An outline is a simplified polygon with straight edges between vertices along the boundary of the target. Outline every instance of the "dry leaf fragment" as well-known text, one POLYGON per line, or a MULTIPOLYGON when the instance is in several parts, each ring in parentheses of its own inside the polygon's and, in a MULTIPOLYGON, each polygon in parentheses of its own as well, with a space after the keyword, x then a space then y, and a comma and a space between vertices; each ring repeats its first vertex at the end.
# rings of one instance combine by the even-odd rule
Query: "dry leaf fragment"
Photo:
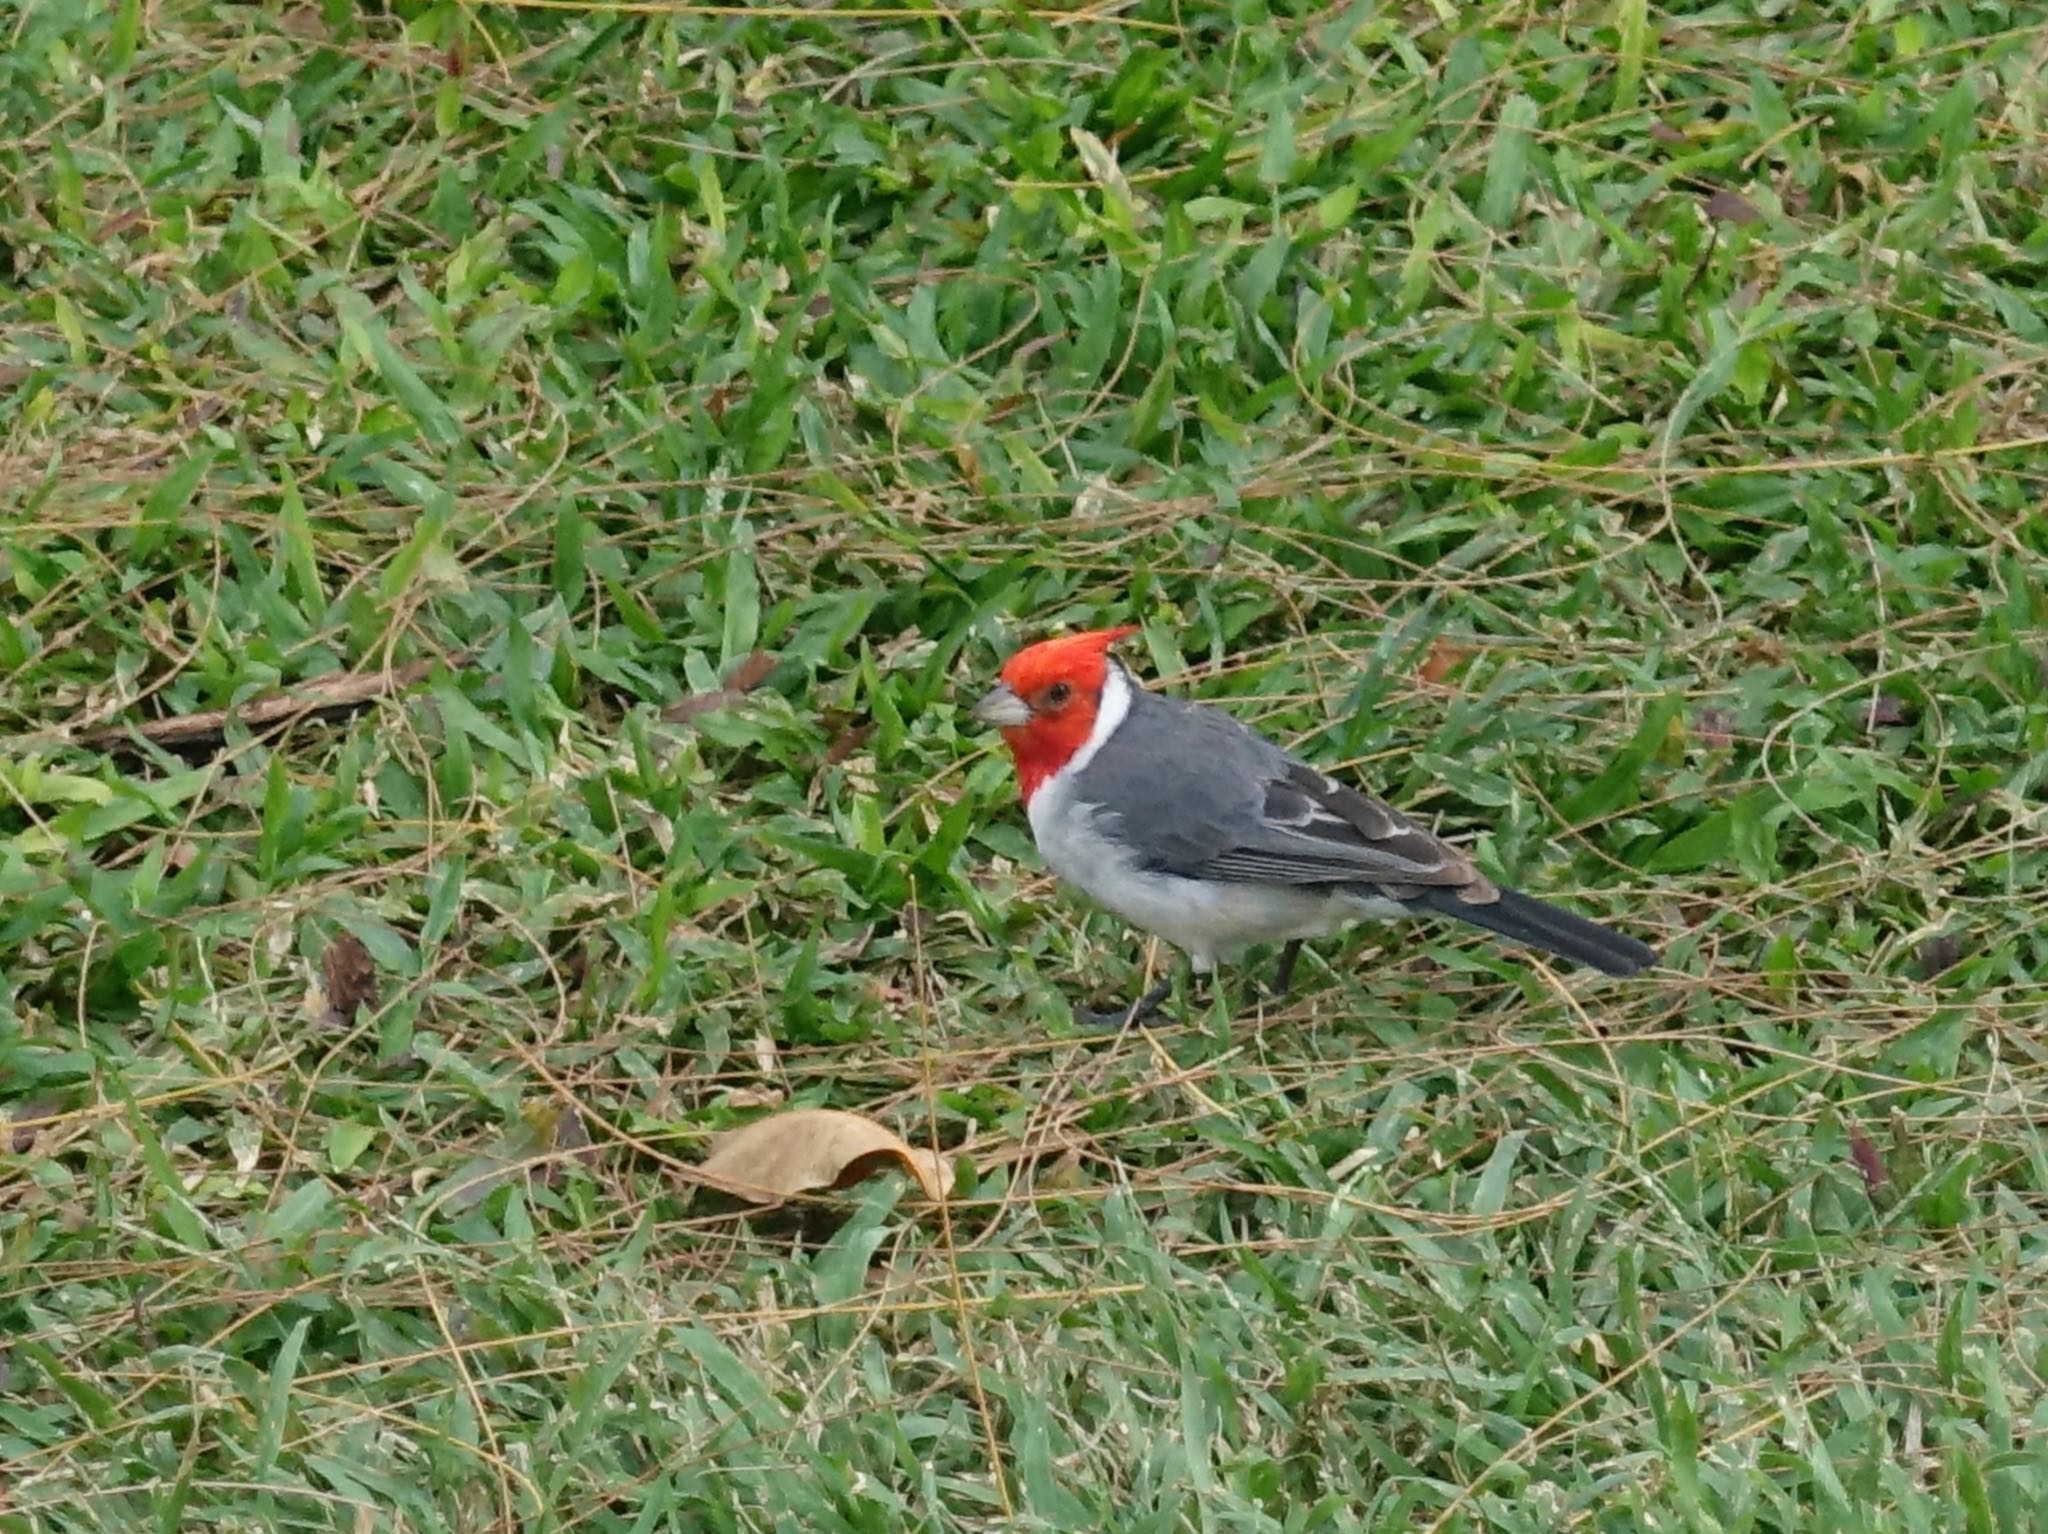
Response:
POLYGON ((93 236, 93 242, 97 245, 104 245, 144 220, 145 215, 140 209, 132 209, 118 214, 101 227, 93 236))
POLYGON ((352 1025, 358 1006, 374 1008, 377 1002, 375 967, 366 947, 353 934, 345 934, 329 945, 323 956, 323 974, 326 1008, 319 1020, 321 1027, 344 1027, 352 1025))
POLYGON ((729 706, 739 701, 742 695, 729 688, 721 688, 712 691, 694 694, 664 708, 660 717, 668 723, 687 723, 703 715, 729 706))
POLYGON ((743 393, 743 385, 737 380, 728 380, 713 387, 704 398, 703 407, 714 425, 722 426, 729 407, 743 393))
POLYGON ((1709 217, 1741 225, 1750 225, 1761 222, 1763 216, 1754 203, 1741 194, 1723 188, 1714 190, 1704 200, 1704 209, 1709 217))
POLYGON ((1653 140, 1667 144, 1683 144, 1688 142, 1687 134, 1661 120, 1652 122, 1649 132, 1653 140))
POLYGON ((722 687, 686 697, 664 708, 660 717, 666 722, 685 723, 703 714, 735 705, 766 681, 777 665, 776 657, 766 652, 755 650, 735 664, 722 687))
POLYGON ((856 753, 873 734, 876 727, 872 721, 849 725, 841 730, 830 743, 824 756, 824 766, 838 766, 856 753))
POLYGON ((941 1200, 953 1182, 952 1166, 934 1150, 910 1146, 891 1130, 858 1114, 833 1109, 799 1109, 763 1118, 719 1137, 700 1167, 708 1181, 750 1202, 772 1204, 800 1193, 846 1187, 891 1164, 914 1176, 927 1199, 941 1200))
POLYGON ((1432 644, 1428 654, 1418 669, 1418 677, 1424 683, 1434 685, 1444 682, 1470 655, 1470 651, 1439 636, 1432 644))
POLYGON ((1907 706, 1901 699, 1888 694, 1881 694, 1871 701, 1861 712, 1860 722, 1867 733, 1884 727, 1899 726, 1909 722, 1910 716, 1907 706))
POLYGON ((737 692, 751 692, 773 675, 777 660, 765 649, 755 649, 741 657, 724 683, 737 692))
POLYGON ((1848 1134, 1851 1158, 1866 1182, 1867 1192, 1874 1197, 1882 1190, 1887 1181, 1887 1173, 1882 1160, 1873 1143, 1859 1131, 1851 1129, 1848 1134))
POLYGON ((776 668, 777 660, 772 654, 756 649, 736 663, 726 682, 728 688, 744 694, 755 690, 768 680, 776 668))

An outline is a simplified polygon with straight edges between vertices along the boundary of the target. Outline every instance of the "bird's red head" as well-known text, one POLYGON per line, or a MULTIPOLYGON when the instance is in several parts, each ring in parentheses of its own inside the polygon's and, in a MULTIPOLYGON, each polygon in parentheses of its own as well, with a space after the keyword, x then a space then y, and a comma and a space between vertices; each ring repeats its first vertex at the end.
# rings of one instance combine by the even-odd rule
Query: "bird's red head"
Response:
POLYGON ((1025 801, 1087 742, 1096 722, 1109 670, 1108 647, 1138 630, 1134 625, 1083 632, 1043 641, 1016 652, 1001 669, 1000 683, 974 706, 975 716, 998 726, 1013 756, 1025 801))

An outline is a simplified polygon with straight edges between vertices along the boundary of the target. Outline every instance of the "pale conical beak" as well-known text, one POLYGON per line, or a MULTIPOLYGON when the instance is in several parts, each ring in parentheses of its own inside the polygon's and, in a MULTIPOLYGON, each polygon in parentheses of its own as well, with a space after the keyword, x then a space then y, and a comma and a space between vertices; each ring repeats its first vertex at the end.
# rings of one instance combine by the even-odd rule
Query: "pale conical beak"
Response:
POLYGON ((1029 705, 1006 684, 999 683, 978 700, 971 709, 972 717, 983 722, 1000 727, 1020 727, 1030 722, 1033 715, 1029 705))

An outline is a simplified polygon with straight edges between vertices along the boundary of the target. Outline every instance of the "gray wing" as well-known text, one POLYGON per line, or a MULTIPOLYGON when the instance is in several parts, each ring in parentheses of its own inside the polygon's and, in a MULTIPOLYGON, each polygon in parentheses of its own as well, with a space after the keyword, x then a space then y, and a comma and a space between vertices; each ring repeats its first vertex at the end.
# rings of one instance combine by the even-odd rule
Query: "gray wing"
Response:
POLYGON ((1135 807, 1118 818, 1117 833, 1145 865, 1159 873, 1243 883, 1370 886, 1394 900, 1412 899, 1429 890, 1453 889, 1464 902, 1490 902, 1497 892, 1465 855, 1382 803, 1327 777, 1217 710, 1149 694, 1133 685, 1132 705, 1124 722, 1077 777, 1076 796, 1084 801, 1135 807))

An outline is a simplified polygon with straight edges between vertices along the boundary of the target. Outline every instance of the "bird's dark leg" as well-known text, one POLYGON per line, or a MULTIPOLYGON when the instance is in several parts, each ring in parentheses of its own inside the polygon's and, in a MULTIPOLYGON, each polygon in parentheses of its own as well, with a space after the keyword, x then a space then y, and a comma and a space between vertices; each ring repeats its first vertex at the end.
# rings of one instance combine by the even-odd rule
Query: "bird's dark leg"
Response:
POLYGON ((1076 1021, 1086 1029, 1118 1029, 1147 1020, 1157 1014, 1174 989, 1175 977, 1170 973, 1130 1005, 1100 1010, 1075 1005, 1073 1010, 1076 1021))
POLYGON ((1297 938, 1287 941, 1282 950, 1273 979, 1272 989, 1276 999, 1284 999, 1290 994, 1295 967, 1303 945, 1303 939, 1297 938))

